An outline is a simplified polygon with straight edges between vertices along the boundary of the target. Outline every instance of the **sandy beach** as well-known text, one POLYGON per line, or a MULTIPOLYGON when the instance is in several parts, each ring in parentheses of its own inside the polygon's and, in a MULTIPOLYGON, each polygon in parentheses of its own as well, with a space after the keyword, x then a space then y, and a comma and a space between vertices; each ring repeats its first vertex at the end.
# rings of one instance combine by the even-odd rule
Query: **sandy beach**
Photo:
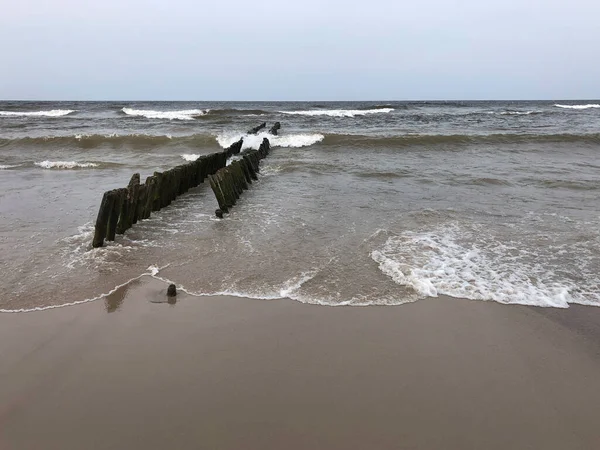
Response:
POLYGON ((576 306, 565 310, 511 306, 441 297, 396 307, 321 307, 283 300, 265 301, 228 297, 192 297, 180 293, 174 305, 153 302, 164 300, 165 284, 146 276, 104 299, 88 304, 36 313, 0 315, 0 447, 4 450, 41 449, 267 449, 596 449, 600 444, 597 416, 600 409, 600 309, 576 306))

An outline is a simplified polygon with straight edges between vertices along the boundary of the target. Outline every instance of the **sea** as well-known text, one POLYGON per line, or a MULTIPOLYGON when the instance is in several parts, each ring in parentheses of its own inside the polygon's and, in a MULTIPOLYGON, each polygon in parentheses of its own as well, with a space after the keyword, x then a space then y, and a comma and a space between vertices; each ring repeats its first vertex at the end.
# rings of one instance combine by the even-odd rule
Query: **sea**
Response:
POLYGON ((565 308, 572 304, 600 306, 600 100, 556 101, 339 102, 0 102, 0 312, 28 312, 98 300, 145 275, 165 280, 194 296, 231 295, 257 300, 291 299, 299 302, 329 306, 399 305, 438 296, 513 304, 565 308), (271 141, 272 153, 262 161, 260 177, 222 220, 215 217, 216 199, 206 181, 102 248, 91 249, 94 226, 103 191, 126 186, 134 172, 144 177, 225 148, 243 136, 245 148, 257 148, 265 136, 271 141), (265 121, 268 129, 276 121, 282 122, 279 134, 246 135, 247 130, 265 121))

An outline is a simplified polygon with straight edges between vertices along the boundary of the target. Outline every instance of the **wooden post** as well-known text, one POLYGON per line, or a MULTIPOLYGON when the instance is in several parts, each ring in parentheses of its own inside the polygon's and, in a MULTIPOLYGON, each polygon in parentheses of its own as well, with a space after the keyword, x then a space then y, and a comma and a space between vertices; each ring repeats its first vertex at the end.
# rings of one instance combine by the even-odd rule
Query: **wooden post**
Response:
POLYGON ((228 212, 228 208, 224 196, 224 194, 218 181, 218 175, 209 175, 208 177, 210 185, 217 200, 220 210, 224 212, 228 212))
POLYGON ((278 134, 278 130, 282 127, 281 126, 280 122, 275 122, 275 123, 271 128, 269 131, 269 133, 273 135, 277 135, 278 134))
POLYGON ((93 248, 102 247, 105 239, 108 222, 110 215, 114 202, 114 198, 113 191, 106 191, 103 195, 95 226, 95 231, 92 244, 93 248))
POLYGON ((108 224, 106 232, 106 239, 109 241, 114 241, 117 229, 117 225, 121 211, 123 202, 126 201, 127 193, 127 189, 121 188, 121 189, 112 190, 114 198, 113 207, 112 207, 108 221, 108 224))
POLYGON ((139 173, 135 173, 132 177, 128 186, 129 191, 130 209, 129 208, 130 217, 128 223, 130 229, 132 225, 137 223, 138 218, 137 214, 138 214, 137 206, 138 206, 140 183, 140 177, 139 173))
POLYGON ((246 133, 248 134, 256 134, 262 129, 266 127, 266 123, 264 121, 262 124, 258 125, 258 126, 251 129, 246 133))

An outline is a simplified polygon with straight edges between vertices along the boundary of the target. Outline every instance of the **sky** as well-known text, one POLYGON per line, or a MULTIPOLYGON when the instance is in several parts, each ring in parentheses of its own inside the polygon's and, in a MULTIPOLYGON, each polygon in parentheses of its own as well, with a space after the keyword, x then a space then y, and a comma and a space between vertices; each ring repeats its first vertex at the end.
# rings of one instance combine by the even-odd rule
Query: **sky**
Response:
POLYGON ((270 0, 160 0, 0 0, 0 100, 381 100, 592 99, 600 97, 600 2, 596 0, 368 0, 304 0, 300 1, 270 0))

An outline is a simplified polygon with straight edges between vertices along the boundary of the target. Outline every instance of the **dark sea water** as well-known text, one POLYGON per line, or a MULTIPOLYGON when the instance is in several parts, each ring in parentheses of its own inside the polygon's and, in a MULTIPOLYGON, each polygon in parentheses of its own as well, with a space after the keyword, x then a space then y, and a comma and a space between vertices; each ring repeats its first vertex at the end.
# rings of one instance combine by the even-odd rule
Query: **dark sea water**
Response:
POLYGON ((147 273, 166 279, 197 295, 230 294, 259 299, 291 298, 297 301, 327 305, 395 305, 439 295, 515 304, 566 307, 570 302, 600 306, 600 101, 532 101, 524 102, 316 102, 291 103, 145 102, 0 102, 0 311, 27 310, 96 299, 134 278, 147 273), (223 221, 215 218, 216 200, 206 182, 102 248, 91 249, 93 225, 104 190, 125 186, 135 171, 145 176, 226 147, 262 121, 283 123, 280 135, 246 137, 245 147, 256 147, 267 136, 274 150, 262 164, 262 174, 223 221))

